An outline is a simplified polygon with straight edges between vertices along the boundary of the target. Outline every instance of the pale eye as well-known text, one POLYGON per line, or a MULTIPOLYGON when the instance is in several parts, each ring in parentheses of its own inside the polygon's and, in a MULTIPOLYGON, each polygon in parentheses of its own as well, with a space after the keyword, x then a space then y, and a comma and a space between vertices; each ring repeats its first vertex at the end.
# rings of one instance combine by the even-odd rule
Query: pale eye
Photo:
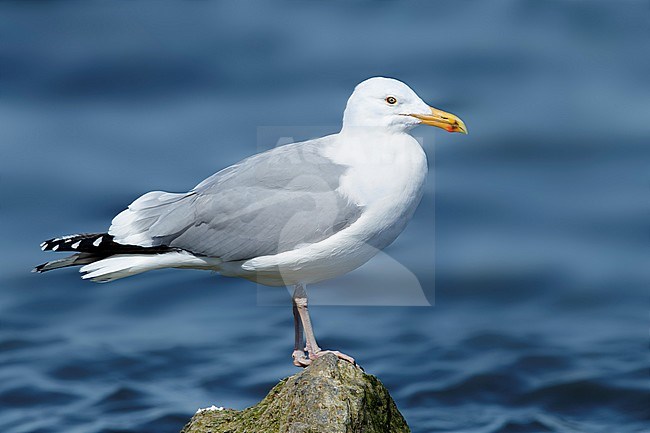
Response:
POLYGON ((396 98, 392 96, 387 96, 385 100, 389 105, 395 105, 397 103, 397 99, 396 98))

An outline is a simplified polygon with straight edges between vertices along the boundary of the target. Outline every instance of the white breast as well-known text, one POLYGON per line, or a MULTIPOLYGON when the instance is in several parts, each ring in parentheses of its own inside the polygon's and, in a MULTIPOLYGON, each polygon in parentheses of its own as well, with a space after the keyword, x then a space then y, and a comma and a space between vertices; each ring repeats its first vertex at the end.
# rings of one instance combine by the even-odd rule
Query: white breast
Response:
POLYGON ((420 200, 427 170, 426 155, 417 141, 407 133, 371 136, 366 140, 354 144, 353 149, 349 139, 342 140, 342 144, 331 148, 328 155, 337 163, 346 165, 350 167, 340 183, 339 191, 356 203, 363 205, 369 237, 364 240, 381 249, 391 243, 401 232, 412 215, 420 200))
POLYGON ((417 141, 407 133, 397 134, 365 135, 359 138, 342 136, 325 151, 326 156, 338 164, 350 167, 340 183, 339 191, 349 197, 355 202, 365 207, 371 207, 389 198, 398 200, 407 199, 412 195, 417 195, 423 184, 427 169, 425 154, 417 141))

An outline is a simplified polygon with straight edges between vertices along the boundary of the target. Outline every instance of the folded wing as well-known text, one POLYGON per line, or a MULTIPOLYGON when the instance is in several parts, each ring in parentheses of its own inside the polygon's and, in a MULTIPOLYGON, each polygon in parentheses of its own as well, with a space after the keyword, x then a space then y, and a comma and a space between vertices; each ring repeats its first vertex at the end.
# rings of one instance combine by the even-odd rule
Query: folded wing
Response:
POLYGON ((220 258, 224 261, 244 260, 291 250, 301 245, 318 242, 349 226, 360 216, 361 208, 339 193, 337 189, 346 171, 345 166, 335 164, 320 153, 324 139, 282 146, 246 159, 211 176, 188 193, 178 194, 156 191, 148 193, 139 198, 113 220, 109 232, 117 243, 144 246, 166 246, 183 249, 198 254, 220 258))

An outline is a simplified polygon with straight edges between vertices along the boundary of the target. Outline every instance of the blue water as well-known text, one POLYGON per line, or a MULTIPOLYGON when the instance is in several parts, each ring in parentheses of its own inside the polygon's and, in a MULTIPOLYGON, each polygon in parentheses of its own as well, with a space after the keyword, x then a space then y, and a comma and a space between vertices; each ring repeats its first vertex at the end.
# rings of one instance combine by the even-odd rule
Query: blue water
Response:
MULTIPOLYGON (((177 432, 197 408, 213 404, 241 409, 260 400, 279 379, 291 374, 292 324, 290 307, 259 299, 286 299, 285 289, 262 289, 253 284, 196 271, 159 271, 101 286, 80 280, 75 270, 30 275, 29 268, 52 257, 39 251, 38 243, 55 235, 105 230, 111 218, 138 195, 153 189, 184 191, 218 169, 294 135, 298 139, 336 131, 346 98, 356 83, 372 75, 394 76, 410 84, 427 102, 462 116, 471 133, 466 136, 418 128, 432 168, 424 200, 410 226, 385 253, 416 276, 431 307, 315 305, 312 314, 321 346, 346 351, 386 384, 414 432, 650 432, 650 387, 648 347, 650 106, 650 52, 647 2, 354 2, 329 4, 313 2, 194 2, 0 2, 0 211, 2 243, 0 285, 0 430, 4 433, 177 432)), ((375 272, 360 270, 355 281, 370 281, 375 272)))

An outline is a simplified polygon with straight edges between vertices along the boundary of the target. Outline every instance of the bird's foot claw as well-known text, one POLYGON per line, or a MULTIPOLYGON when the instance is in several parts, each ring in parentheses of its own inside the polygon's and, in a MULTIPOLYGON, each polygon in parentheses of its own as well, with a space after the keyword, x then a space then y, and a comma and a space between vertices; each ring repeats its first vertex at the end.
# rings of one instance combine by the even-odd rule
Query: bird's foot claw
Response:
POLYGON ((342 360, 346 361, 359 368, 363 370, 356 362, 355 359, 350 356, 339 351, 327 350, 321 350, 314 353, 310 353, 309 356, 310 360, 313 360, 327 354, 333 354, 342 360))
POLYGON ((306 367, 311 364, 312 360, 308 358, 304 352, 300 350, 294 350, 293 354, 292 355, 293 360, 293 364, 298 367, 306 367))

